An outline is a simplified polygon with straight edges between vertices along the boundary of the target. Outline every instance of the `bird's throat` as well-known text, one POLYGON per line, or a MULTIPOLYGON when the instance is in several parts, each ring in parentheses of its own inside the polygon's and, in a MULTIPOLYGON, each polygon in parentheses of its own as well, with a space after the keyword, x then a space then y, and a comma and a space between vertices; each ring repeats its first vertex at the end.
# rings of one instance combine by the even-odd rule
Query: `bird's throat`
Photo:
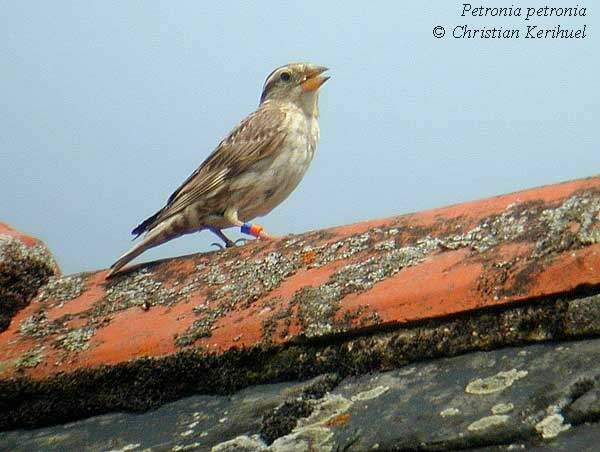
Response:
POLYGON ((312 117, 316 118, 319 116, 318 101, 318 91, 308 91, 301 94, 300 99, 301 107, 307 117, 312 117))

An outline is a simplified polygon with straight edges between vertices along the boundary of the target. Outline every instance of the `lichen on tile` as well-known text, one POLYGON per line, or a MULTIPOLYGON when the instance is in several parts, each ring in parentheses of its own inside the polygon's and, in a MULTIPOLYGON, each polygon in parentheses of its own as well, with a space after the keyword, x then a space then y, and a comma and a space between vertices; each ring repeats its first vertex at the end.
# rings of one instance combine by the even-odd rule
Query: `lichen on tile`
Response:
POLYGON ((49 321, 45 311, 40 311, 27 317, 20 322, 19 327, 19 333, 22 337, 37 338, 41 338, 57 332, 59 329, 57 322, 49 321))
POLYGON ((49 300, 57 301, 60 305, 81 295, 85 289, 84 278, 80 275, 70 275, 72 276, 51 277, 45 285, 40 290, 37 299, 38 302, 43 302, 49 300))
POLYGON ((54 345, 69 352, 76 352, 84 350, 89 347, 89 341, 95 333, 95 328, 86 327, 84 328, 74 329, 70 330, 65 333, 58 336, 55 340, 54 345))
POLYGON ((508 402, 509 403, 500 403, 496 404, 491 408, 491 412, 494 414, 505 414, 513 410, 514 409, 514 405, 512 403, 508 402))
POLYGON ((546 233, 537 241, 534 256, 541 256, 574 248, 578 248, 597 239, 598 229, 595 225, 600 218, 600 196, 583 195, 573 195, 556 208, 543 210, 539 216, 539 221, 546 233))
POLYGON ((535 425, 536 431, 545 439, 550 439, 555 437, 566 430, 570 429, 571 425, 564 422, 564 417, 559 413, 555 413, 547 416, 535 425))
POLYGON ((511 416, 505 415, 489 415, 491 416, 484 417, 473 422, 466 428, 470 431, 475 431, 484 430, 502 425, 508 422, 511 416))
POLYGON ((18 359, 15 364, 16 369, 32 368, 40 364, 43 360, 44 356, 44 346, 37 346, 24 352, 18 359))
POLYGON ((114 284, 107 287, 104 302, 101 306, 105 306, 108 312, 112 312, 133 306, 140 305, 146 300, 150 299, 157 304, 165 304, 176 299, 176 290, 172 289, 164 289, 161 282, 154 279, 148 270, 143 269, 130 276, 121 280, 114 284))
POLYGON ((500 372, 495 375, 485 378, 479 378, 469 382, 465 389, 466 393, 479 395, 486 395, 501 391, 511 386, 514 382, 527 376, 528 372, 524 370, 511 369, 510 371, 506 371, 500 372))
POLYGON ((460 410, 454 407, 450 407, 443 410, 439 413, 441 417, 446 418, 444 417, 449 417, 458 415, 460 412, 460 410))
POLYGON ((379 397, 390 389, 389 386, 380 385, 370 390, 364 391, 356 394, 351 397, 352 402, 363 401, 373 399, 379 397))
POLYGON ((51 254, 45 246, 39 243, 32 246, 27 246, 18 239, 6 234, 0 234, 0 331, 7 329, 14 315, 29 304, 37 292, 48 280, 51 276, 59 273, 58 267, 51 254))

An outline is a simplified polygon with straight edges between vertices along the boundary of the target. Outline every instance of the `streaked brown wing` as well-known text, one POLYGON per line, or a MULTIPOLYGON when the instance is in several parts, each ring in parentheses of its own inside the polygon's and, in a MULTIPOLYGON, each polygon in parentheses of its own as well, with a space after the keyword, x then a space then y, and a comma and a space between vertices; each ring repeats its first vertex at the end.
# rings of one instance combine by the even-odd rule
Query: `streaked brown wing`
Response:
POLYGON ((276 152, 284 140, 286 135, 284 127, 286 112, 272 106, 265 105, 250 115, 244 120, 222 141, 208 158, 186 180, 169 198, 166 204, 150 227, 181 211, 191 204, 201 201, 206 194, 216 189, 229 179, 245 171, 256 162, 269 156, 276 152))

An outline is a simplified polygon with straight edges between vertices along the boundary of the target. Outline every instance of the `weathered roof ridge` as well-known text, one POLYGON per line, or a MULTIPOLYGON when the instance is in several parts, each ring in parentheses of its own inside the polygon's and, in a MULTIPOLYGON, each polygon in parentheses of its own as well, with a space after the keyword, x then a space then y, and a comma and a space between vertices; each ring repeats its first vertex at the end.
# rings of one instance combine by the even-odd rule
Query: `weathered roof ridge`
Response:
POLYGON ((0 428, 51 422, 118 408, 146 408, 194 391, 213 392, 232 390, 249 384, 308 377, 333 370, 348 374, 393 367, 413 360, 517 343, 600 333, 598 298, 600 283, 600 177, 596 176, 423 212, 375 220, 287 237, 273 242, 257 242, 219 252, 203 253, 139 265, 107 281, 105 270, 51 278, 29 305, 17 313, 7 330, 0 334, 0 428))

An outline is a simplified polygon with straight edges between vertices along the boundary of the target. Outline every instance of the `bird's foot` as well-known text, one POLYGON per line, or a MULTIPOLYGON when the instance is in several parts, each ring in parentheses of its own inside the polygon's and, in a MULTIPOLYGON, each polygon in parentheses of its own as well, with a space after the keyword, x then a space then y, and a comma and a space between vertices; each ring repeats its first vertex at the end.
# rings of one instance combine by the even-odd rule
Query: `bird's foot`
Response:
POLYGON ((234 241, 231 241, 225 242, 225 245, 218 243, 215 242, 211 243, 211 246, 215 246, 217 248, 221 251, 222 251, 228 248, 234 247, 239 245, 243 245, 250 241, 251 241, 251 239, 245 238, 239 238, 234 241))
POLYGON ((213 243, 210 245, 215 246, 221 250, 232 247, 236 246, 237 241, 235 242, 233 241, 229 238, 219 229, 213 228, 209 228, 213 233, 223 240, 223 241, 225 245, 224 246, 218 243, 213 243))

